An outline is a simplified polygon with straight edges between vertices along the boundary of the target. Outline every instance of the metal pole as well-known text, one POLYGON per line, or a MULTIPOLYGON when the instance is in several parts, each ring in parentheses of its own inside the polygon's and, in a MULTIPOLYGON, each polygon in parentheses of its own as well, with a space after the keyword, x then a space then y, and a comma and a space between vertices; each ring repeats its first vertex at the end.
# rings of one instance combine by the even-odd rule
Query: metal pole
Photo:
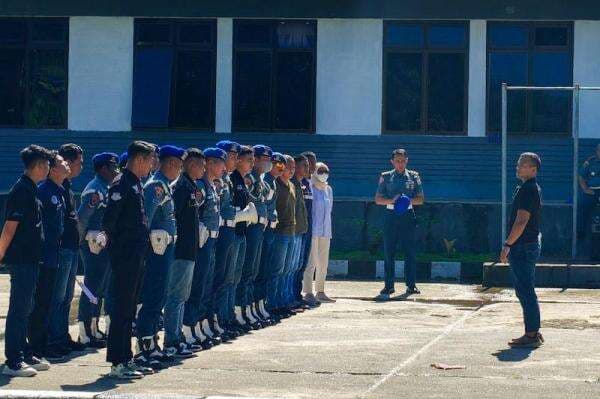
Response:
POLYGON ((502 233, 500 246, 502 246, 507 237, 507 84, 502 82, 502 132, 501 143, 502 159, 501 163, 502 173, 501 172, 502 180, 501 184, 502 196, 502 233))
POLYGON ((577 225, 578 203, 578 186, 579 142, 579 123, 580 101, 580 88, 579 84, 574 85, 573 98, 573 196, 572 219, 572 248, 571 253, 572 259, 575 259, 577 254, 577 225))

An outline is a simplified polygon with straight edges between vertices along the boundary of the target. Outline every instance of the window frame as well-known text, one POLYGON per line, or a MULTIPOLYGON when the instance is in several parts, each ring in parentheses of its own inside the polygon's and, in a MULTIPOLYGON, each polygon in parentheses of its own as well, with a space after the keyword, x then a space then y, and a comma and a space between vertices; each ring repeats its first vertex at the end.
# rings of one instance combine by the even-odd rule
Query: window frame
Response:
POLYGON ((0 128, 29 129, 68 129, 69 87, 69 50, 70 33, 69 18, 63 17, 1 17, 0 23, 7 21, 16 21, 21 22, 25 25, 23 33, 24 37, 21 41, 0 41, 0 51, 7 49, 10 50, 23 50, 24 54, 23 66, 24 68, 23 75, 24 87, 22 116, 23 118, 23 124, 17 125, 0 123, 0 128), (64 50, 65 84, 65 100, 62 115, 65 124, 57 125, 48 125, 32 126, 27 124, 27 115, 31 109, 31 98, 30 94, 31 88, 31 52, 36 50, 64 50), (46 41, 37 41, 33 40, 33 23, 41 21, 48 21, 63 22, 65 29, 65 37, 62 42, 46 41))
MULTIPOLYGON (((569 73, 571 84, 573 84, 574 56, 574 23, 562 21, 488 21, 486 28, 486 103, 485 107, 486 129, 486 136, 493 136, 501 133, 501 129, 495 130, 491 129, 491 124, 489 111, 491 94, 492 88, 490 82, 490 55, 492 52, 499 53, 523 53, 527 55, 527 86, 532 85, 533 73, 533 63, 532 61, 534 52, 549 53, 565 53, 565 49, 571 61, 569 73), (526 28, 528 31, 527 37, 528 41, 527 46, 495 47, 491 45, 489 30, 497 26, 513 26, 526 28), (567 44, 564 46, 537 46, 535 43, 536 28, 567 28, 567 44)), ((528 91, 524 93, 525 95, 525 131, 518 132, 507 130, 508 135, 528 137, 537 136, 545 136, 549 137, 556 136, 561 137, 570 136, 572 133, 572 114, 573 108, 571 92, 571 101, 568 102, 568 127, 566 132, 537 132, 533 131, 533 102, 531 98, 532 92, 528 91)))
POLYGON ((258 130, 273 133, 301 133, 312 134, 316 133, 316 99, 317 67, 318 25, 316 19, 254 19, 240 18, 233 21, 232 56, 232 90, 231 113, 231 124, 232 132, 255 132, 258 130), (275 118, 278 105, 274 100, 274 96, 277 91, 277 69, 276 54, 285 52, 295 52, 312 53, 313 57, 313 64, 311 70, 312 79, 310 103, 309 105, 311 114, 310 121, 311 125, 309 129, 287 129, 275 128, 275 118), (237 79, 238 52, 260 52, 270 54, 271 62, 271 67, 269 115, 270 128, 249 128, 241 127, 236 124, 236 111, 238 96, 239 95, 236 83, 237 79), (315 36, 315 43, 313 48, 303 49, 277 48, 275 41, 275 28, 279 22, 300 22, 309 23, 314 26, 315 36), (239 34, 239 28, 240 24, 262 24, 270 23, 270 46, 256 46, 238 45, 236 40, 239 34))
POLYGON ((381 120, 382 134, 387 135, 433 135, 456 136, 466 136, 468 132, 469 80, 470 25, 468 21, 430 20, 426 21, 414 20, 384 20, 383 29, 382 52, 382 116, 381 120), (429 58, 430 54, 464 54, 465 59, 464 66, 464 72, 463 127, 461 131, 430 131, 428 118, 429 110, 429 58), (390 129, 386 126, 387 96, 386 78, 389 54, 421 54, 423 59, 421 67, 421 98, 420 111, 421 125, 420 130, 402 130, 390 129), (386 39, 389 28, 394 24, 415 25, 423 27, 423 47, 409 47, 386 44, 386 39), (465 28, 465 44, 463 48, 451 47, 433 47, 428 44, 429 32, 432 26, 461 26, 465 28))
MULTIPOLYGON (((216 118, 217 42, 217 18, 134 18, 134 24, 133 47, 133 54, 132 93, 135 93, 135 80, 137 65, 136 60, 139 49, 156 48, 171 48, 173 52, 173 61, 171 66, 170 79, 170 88, 169 115, 167 127, 148 127, 136 126, 133 119, 133 113, 131 117, 131 125, 133 129, 143 131, 186 131, 215 132, 216 118), (175 105, 177 102, 177 81, 178 55, 180 51, 211 51, 211 57, 212 72, 211 77, 211 88, 210 111, 211 119, 210 126, 206 127, 180 127, 174 126, 173 122, 175 105), (211 32, 211 45, 195 43, 179 43, 179 26, 189 24, 198 24, 200 23, 209 25, 211 32), (170 25, 170 33, 169 42, 146 42, 138 43, 139 31, 137 26, 145 24, 160 24, 165 23, 170 25)), ((133 95, 132 97, 132 109, 133 107, 133 95)))

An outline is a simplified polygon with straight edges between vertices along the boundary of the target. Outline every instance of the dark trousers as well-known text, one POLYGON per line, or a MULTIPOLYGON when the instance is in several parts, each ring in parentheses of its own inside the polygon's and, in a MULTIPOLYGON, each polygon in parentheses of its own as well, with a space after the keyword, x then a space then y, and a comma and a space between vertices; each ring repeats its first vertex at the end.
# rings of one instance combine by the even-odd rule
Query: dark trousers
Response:
POLYGON ((158 333, 160 316, 166 300, 169 270, 174 260, 174 244, 169 244, 163 255, 156 255, 151 249, 147 259, 144 278, 141 291, 141 305, 136 324, 138 338, 152 337, 158 333))
POLYGON ((274 233, 272 245, 270 251, 269 262, 271 265, 271 273, 269 276, 266 287, 267 287, 267 304, 269 309, 276 309, 282 307, 284 303, 283 298, 284 286, 286 271, 290 269, 286 265, 286 261, 289 257, 288 254, 292 249, 294 239, 294 235, 287 235, 276 233, 274 233))
MULTIPOLYGON (((79 303, 78 316, 78 321, 89 323, 91 319, 99 317, 102 305, 102 299, 107 298, 108 287, 110 276, 110 265, 108 253, 106 250, 101 251, 100 254, 96 255, 90 252, 87 242, 84 242, 79 252, 84 266, 84 284, 98 299, 98 304, 92 304, 87 296, 82 293, 79 303)), ((108 305, 105 307, 108 309, 108 305)))
POLYGON ((209 310, 211 306, 212 287, 214 275, 214 253, 216 238, 208 238, 203 247, 198 250, 195 264, 190 295, 185 305, 184 312, 183 324, 192 327, 199 321, 208 317, 209 310))
POLYGON ((27 331, 29 318, 33 307, 39 265, 35 263, 33 264, 11 264, 7 265, 10 275, 10 291, 9 306, 6 320, 5 333, 5 350, 6 364, 12 367, 23 361, 29 350, 27 342, 27 331))
POLYGON ((69 334, 68 330, 70 309, 74 294, 75 279, 78 266, 78 251, 61 247, 59 251, 59 263, 56 276, 56 280, 51 302, 49 314, 50 319, 49 324, 49 330, 48 345, 53 346, 58 346, 65 345, 69 339, 69 334))
POLYGON ((394 288, 395 276, 395 256, 398 245, 403 250, 405 258, 404 269, 406 287, 414 287, 416 283, 416 219, 413 212, 410 211, 400 216, 396 215, 393 211, 388 210, 385 212, 383 233, 384 255, 385 283, 385 288, 391 289, 394 288))
MULTIPOLYGON (((581 237, 587 236, 590 224, 591 214, 597 202, 596 198, 596 194, 592 195, 587 194, 582 192, 579 198, 580 202, 578 218, 578 235, 581 237)), ((596 192, 600 192, 600 190, 596 190, 596 192)))
POLYGON ((240 306, 247 306, 254 302, 254 283, 258 274, 261 248, 264 230, 264 225, 259 223, 260 224, 254 224, 249 226, 246 232, 246 248, 244 260, 240 282, 238 286, 238 290, 237 295, 240 299, 240 306))
POLYGON ((266 300, 267 296, 267 284, 272 275, 276 274, 274 270, 274 264, 270 261, 271 251, 274 239, 274 231, 269 226, 264 230, 261 250, 259 258, 259 264, 258 273, 255 280, 254 287, 254 300, 257 301, 266 300))
POLYGON ((54 291, 57 268, 47 267, 40 267, 39 270, 34 300, 34 305, 29 320, 28 335, 32 353, 38 357, 43 357, 48 343, 49 310, 52 297, 54 291))
POLYGON ((302 289, 303 285, 304 273, 306 269, 311 249, 312 237, 312 233, 309 229, 309 231, 303 235, 302 239, 299 263, 299 269, 296 273, 294 285, 294 295, 296 300, 302 300, 302 289))
POLYGON ((516 295, 518 298, 522 307, 525 327, 525 332, 537 332, 540 328, 540 310, 537 297, 535 290, 535 267, 540 254, 540 247, 539 243, 518 244, 511 248, 509 255, 509 263, 516 295))
POLYGON ((236 235, 233 246, 232 265, 233 263, 233 281, 228 290, 228 307, 230 316, 229 319, 232 320, 235 318, 235 314, 234 310, 235 306, 241 306, 241 303, 236 295, 238 286, 241 280, 246 248, 246 237, 243 235, 236 235))
POLYGON ((107 361, 115 365, 122 363, 126 363, 131 360, 133 355, 131 349, 132 323, 135 317, 137 301, 140 291, 144 275, 144 259, 147 251, 147 247, 130 248, 127 252, 111 254, 110 259, 112 272, 111 277, 113 295, 113 305, 111 311, 111 320, 107 345, 107 361))
POLYGON ((222 226, 219 231, 219 236, 217 240, 215 252, 215 275, 213 283, 213 312, 216 313, 220 321, 224 321, 228 319, 228 287, 233 284, 233 277, 234 269, 232 259, 233 249, 233 245, 235 238, 235 229, 232 227, 222 226))

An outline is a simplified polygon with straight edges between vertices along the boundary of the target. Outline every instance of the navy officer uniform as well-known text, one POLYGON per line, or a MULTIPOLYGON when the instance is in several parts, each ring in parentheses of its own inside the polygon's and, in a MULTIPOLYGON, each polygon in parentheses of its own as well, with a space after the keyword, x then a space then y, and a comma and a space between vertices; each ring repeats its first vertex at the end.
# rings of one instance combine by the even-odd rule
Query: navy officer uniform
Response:
MULTIPOLYGON (((385 286, 382 295, 388 295, 394 293, 395 270, 395 255, 397 246, 400 245, 405 255, 404 271, 406 285, 411 292, 416 289, 416 232, 417 222, 415 213, 411 204, 403 214, 399 215, 394 210, 394 205, 387 205, 385 210, 383 234, 384 254, 385 286)), ((393 199, 399 195, 405 195, 411 199, 423 193, 422 183, 419 175, 416 171, 405 169, 402 174, 394 169, 381 174, 377 191, 384 199, 393 199)))

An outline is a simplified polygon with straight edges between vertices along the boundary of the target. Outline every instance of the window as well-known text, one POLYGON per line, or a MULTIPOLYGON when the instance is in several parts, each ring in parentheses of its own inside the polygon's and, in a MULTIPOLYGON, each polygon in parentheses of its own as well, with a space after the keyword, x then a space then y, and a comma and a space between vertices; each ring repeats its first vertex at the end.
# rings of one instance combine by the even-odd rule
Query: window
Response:
POLYGON ((468 51, 468 25, 464 23, 436 22, 401 22, 391 21, 384 24, 384 42, 383 133, 461 134, 466 134, 467 109, 468 51))
MULTIPOLYGON (((510 85, 561 86, 571 86, 573 82, 572 77, 572 23, 489 23, 487 38, 488 58, 487 73, 488 77, 487 112, 487 125, 489 133, 498 133, 501 129, 501 85, 504 81, 510 85)), ((518 134, 566 134, 571 132, 571 111, 572 93, 548 91, 539 92, 509 91, 508 96, 508 132, 518 134)))
POLYGON ((0 125, 7 127, 48 128, 67 128, 67 87, 68 65, 68 20, 63 18, 11 18, 9 19, 0 19, 0 94, 0 125))
POLYGON ((315 124, 316 25, 315 21, 258 21, 238 20, 234 26, 234 71, 233 128, 237 131, 248 131, 252 130, 314 132, 315 124))
POLYGON ((216 24, 214 20, 159 20, 135 19, 135 55, 133 89, 132 125, 137 128, 172 128, 214 130, 216 57, 216 24))

